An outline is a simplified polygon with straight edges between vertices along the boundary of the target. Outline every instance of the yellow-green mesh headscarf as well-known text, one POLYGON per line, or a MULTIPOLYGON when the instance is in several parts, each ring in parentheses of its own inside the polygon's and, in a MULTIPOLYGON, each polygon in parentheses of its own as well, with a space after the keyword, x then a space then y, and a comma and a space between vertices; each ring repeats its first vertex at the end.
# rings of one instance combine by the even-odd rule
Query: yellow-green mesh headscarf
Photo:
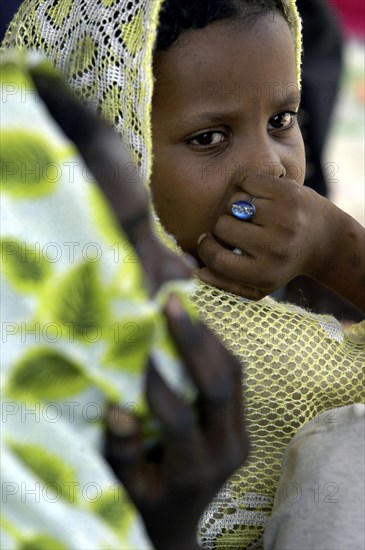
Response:
MULTIPOLYGON (((345 335, 340 324, 330 316, 318 316, 296 307, 277 303, 269 297, 254 303, 202 283, 192 298, 206 322, 221 338, 227 347, 243 362, 245 383, 244 394, 245 415, 252 446, 250 461, 236 473, 220 492, 203 517, 200 528, 201 543, 205 547, 223 550, 251 548, 261 549, 263 529, 269 516, 281 471, 281 462, 287 445, 301 425, 323 411, 364 400, 364 323, 345 335)), ((72 1, 28 0, 22 6, 9 31, 5 43, 26 47, 34 47, 42 49, 66 75, 71 86, 86 101, 113 123, 139 163, 143 180, 148 182, 151 166, 151 144, 150 111, 153 87, 152 66, 152 52, 161 0, 142 1, 84 0, 72 1)), ((295 39, 297 58, 297 71, 299 84, 301 46, 300 24, 294 0, 282 1, 295 39)))

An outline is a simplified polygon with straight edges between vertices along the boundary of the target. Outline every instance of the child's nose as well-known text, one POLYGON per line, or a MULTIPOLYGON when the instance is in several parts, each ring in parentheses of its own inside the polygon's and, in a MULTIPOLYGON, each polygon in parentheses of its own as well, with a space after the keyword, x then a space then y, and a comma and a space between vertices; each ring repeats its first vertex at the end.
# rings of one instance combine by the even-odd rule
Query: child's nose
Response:
POLYGON ((251 181, 262 176, 267 176, 275 178, 283 178, 286 174, 286 169, 280 156, 273 146, 265 140, 254 140, 247 146, 243 146, 238 164, 239 166, 239 170, 237 183, 239 187, 244 186, 248 179, 251 181))

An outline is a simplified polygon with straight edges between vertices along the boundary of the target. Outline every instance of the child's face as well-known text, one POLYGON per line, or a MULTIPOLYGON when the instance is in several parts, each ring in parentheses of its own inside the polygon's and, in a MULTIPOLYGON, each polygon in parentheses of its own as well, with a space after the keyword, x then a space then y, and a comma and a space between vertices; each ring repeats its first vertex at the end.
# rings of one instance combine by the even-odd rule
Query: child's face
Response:
POLYGON ((286 177, 303 184, 305 166, 303 141, 297 122, 290 113, 298 109, 300 99, 296 84, 296 70, 294 44, 288 25, 279 14, 262 16, 253 27, 225 20, 212 24, 201 30, 189 30, 166 52, 158 53, 155 60, 155 74, 156 80, 152 113, 154 162, 153 166, 152 187, 156 210, 168 232, 174 235, 184 250, 196 256, 197 238, 203 233, 212 232, 220 216, 230 212, 233 201, 249 198, 244 189, 246 179, 256 177, 259 172, 279 177, 286 171, 286 177))

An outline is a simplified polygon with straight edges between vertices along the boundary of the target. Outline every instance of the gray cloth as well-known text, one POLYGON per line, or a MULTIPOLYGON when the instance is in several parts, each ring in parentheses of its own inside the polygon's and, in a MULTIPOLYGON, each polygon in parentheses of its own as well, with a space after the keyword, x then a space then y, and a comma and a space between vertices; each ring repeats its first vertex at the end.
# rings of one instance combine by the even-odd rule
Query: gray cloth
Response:
POLYGON ((365 470, 365 405, 355 404, 323 413, 300 429, 288 446, 283 465, 283 472, 276 495, 273 513, 266 527, 264 541, 264 550, 365 550, 365 531, 364 527, 365 509, 364 503, 365 499, 364 474, 365 470))

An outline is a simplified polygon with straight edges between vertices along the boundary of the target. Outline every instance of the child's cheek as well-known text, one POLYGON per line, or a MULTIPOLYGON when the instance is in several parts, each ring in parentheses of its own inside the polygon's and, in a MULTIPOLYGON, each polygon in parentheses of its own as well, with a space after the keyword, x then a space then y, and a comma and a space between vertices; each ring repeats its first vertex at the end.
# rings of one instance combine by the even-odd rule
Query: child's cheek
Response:
POLYGON ((287 165, 287 176, 289 179, 293 179, 298 183, 302 185, 304 184, 306 167, 305 150, 303 138, 299 126, 296 130, 296 138, 293 145, 291 149, 291 159, 287 165))

